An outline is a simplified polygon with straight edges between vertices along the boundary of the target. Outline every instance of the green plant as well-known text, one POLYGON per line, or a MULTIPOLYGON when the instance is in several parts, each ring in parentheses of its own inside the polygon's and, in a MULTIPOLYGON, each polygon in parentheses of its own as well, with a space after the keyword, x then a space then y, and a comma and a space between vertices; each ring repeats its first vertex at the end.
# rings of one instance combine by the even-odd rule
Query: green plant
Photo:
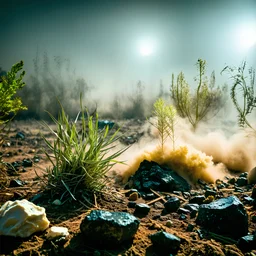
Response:
POLYGON ((176 115, 176 109, 171 105, 166 105, 163 99, 159 98, 154 104, 154 109, 152 114, 157 118, 156 122, 149 122, 158 130, 160 138, 160 144, 163 151, 164 149, 164 144, 167 138, 170 137, 172 141, 173 145, 173 151, 175 148, 175 133, 176 115))
POLYGON ((191 93, 190 87, 185 78, 183 72, 179 73, 175 82, 174 74, 172 74, 171 97, 179 115, 184 118, 187 117, 192 126, 195 131, 200 121, 205 120, 211 116, 215 116, 220 110, 224 105, 224 97, 226 90, 226 86, 220 87, 215 88, 215 75, 213 71, 211 75, 209 82, 205 75, 206 62, 200 59, 197 61, 197 65, 199 72, 198 78, 194 78, 198 83, 196 90, 194 94, 191 93))
POLYGON ((45 137, 43 137, 51 153, 52 154, 45 152, 53 167, 47 169, 48 175, 48 184, 53 192, 62 194, 62 198, 67 192, 74 199, 76 199, 76 195, 79 189, 95 192, 100 191, 104 188, 106 180, 106 174, 110 169, 114 165, 118 162, 115 159, 121 155, 126 149, 114 150, 115 144, 119 138, 117 137, 118 129, 113 135, 109 136, 109 127, 107 126, 103 129, 99 129, 98 124, 98 114, 95 115, 95 119, 86 111, 83 109, 82 100, 80 104, 81 110, 74 122, 70 121, 61 104, 60 105, 60 111, 58 119, 55 119, 53 115, 49 113, 51 118, 57 126, 57 130, 55 131, 44 121, 44 125, 51 131, 55 138, 53 143, 45 137), (81 127, 79 128, 78 118, 81 118, 81 127))
POLYGON ((24 65, 23 61, 20 61, 12 66, 11 70, 5 75, 1 77, 0 81, 0 125, 7 122, 11 119, 10 114, 17 114, 18 111, 27 109, 23 104, 21 100, 21 98, 16 96, 17 91, 24 87, 26 85, 25 84, 22 80, 25 74, 25 71, 22 71, 18 76, 18 72, 22 70, 24 65))
POLYGON ((247 78, 245 75, 246 62, 244 61, 238 68, 234 67, 226 66, 222 71, 222 72, 227 71, 231 76, 232 81, 233 79, 233 85, 231 88, 230 95, 234 105, 238 113, 238 122, 240 127, 246 127, 246 126, 250 128, 256 132, 255 127, 254 129, 248 120, 248 115, 252 112, 255 107, 256 109, 256 102, 255 79, 255 71, 252 67, 248 69, 249 77, 249 83, 247 82, 247 78), (242 94, 242 102, 239 102, 238 96, 240 91, 242 94))

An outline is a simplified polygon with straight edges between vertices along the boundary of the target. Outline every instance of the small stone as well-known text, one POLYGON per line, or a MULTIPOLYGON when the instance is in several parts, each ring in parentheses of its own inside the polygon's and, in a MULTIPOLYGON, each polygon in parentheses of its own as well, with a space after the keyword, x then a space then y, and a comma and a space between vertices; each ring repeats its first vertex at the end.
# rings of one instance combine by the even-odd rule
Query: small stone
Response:
POLYGON ((239 177, 236 182, 236 185, 239 187, 246 186, 248 183, 248 181, 246 177, 239 177))
POLYGON ((163 253, 177 253, 180 247, 180 242, 181 242, 180 238, 174 235, 163 231, 159 231, 159 232, 153 234, 149 236, 153 244, 153 246, 158 252, 163 253))
POLYGON ((128 200, 130 201, 134 201, 138 200, 139 197, 137 192, 134 192, 130 194, 128 200))
POLYGON ((211 196, 215 197, 217 193, 215 192, 217 191, 211 190, 207 190, 206 189, 205 194, 206 199, 208 196, 211 196))
POLYGON ((184 213, 182 213, 179 218, 180 220, 184 220, 188 218, 187 217, 184 213))
POLYGON ((111 246, 115 247, 120 244, 127 241, 131 241, 136 233, 139 226, 140 222, 137 218, 132 215, 128 213, 122 212, 112 212, 100 210, 92 210, 89 215, 86 216, 82 221, 80 227, 81 231, 84 235, 86 240, 84 241, 88 241, 90 245, 93 244, 102 245, 107 247, 111 247, 111 246))
POLYGON ((22 132, 18 132, 15 137, 17 138, 15 139, 19 139, 24 140, 25 138, 25 134, 22 132))
POLYGON ((62 205, 62 203, 59 199, 55 199, 52 203, 54 205, 58 206, 62 205))
POLYGON ((192 232, 195 226, 194 225, 189 223, 187 227, 186 231, 191 232, 192 232))
POLYGON ((150 210, 150 206, 147 206, 149 205, 142 203, 138 203, 140 204, 136 204, 135 210, 134 214, 137 215, 146 215, 148 214, 150 210))
POLYGON ((63 237, 66 240, 69 234, 68 229, 65 227, 59 227, 53 226, 47 231, 46 238, 49 240, 53 240, 58 239, 63 237))
POLYGON ((170 228, 171 226, 172 228, 173 222, 171 220, 167 220, 166 222, 166 226, 170 228))
POLYGON ((203 204, 204 200, 205 200, 205 196, 203 195, 200 195, 192 197, 189 201, 190 204, 199 204, 197 205, 203 204))
POLYGON ((180 202, 179 198, 175 197, 171 197, 164 205, 166 211, 169 212, 173 212, 177 211, 180 206, 180 202))
POLYGON ((24 159, 22 162, 22 166, 25 167, 32 167, 33 166, 33 162, 29 159, 24 159))
POLYGON ((24 185, 22 181, 18 179, 14 179, 10 181, 10 183, 9 187, 22 187, 24 185))
POLYGON ((250 250, 256 249, 256 244, 254 238, 254 236, 252 235, 248 235, 241 237, 238 241, 237 245, 240 249, 249 251, 250 250))
POLYGON ((190 214, 190 211, 187 209, 183 208, 179 208, 178 211, 179 214, 190 214))
POLYGON ((236 182, 236 178, 234 176, 232 179, 231 177, 228 181, 229 184, 234 185, 236 182))
POLYGON ((130 208, 135 208, 137 203, 133 201, 129 201, 127 206, 130 208))

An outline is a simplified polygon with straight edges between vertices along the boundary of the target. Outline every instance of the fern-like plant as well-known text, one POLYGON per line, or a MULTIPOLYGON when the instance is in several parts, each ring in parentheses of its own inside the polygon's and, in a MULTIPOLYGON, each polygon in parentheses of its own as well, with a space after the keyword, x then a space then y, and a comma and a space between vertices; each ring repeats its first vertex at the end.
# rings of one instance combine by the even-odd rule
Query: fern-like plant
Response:
POLYGON ((163 151, 164 149, 164 144, 168 137, 170 137, 172 141, 173 145, 173 149, 175 149, 175 134, 176 114, 176 109, 171 105, 166 105, 163 99, 159 98, 154 104, 153 116, 156 117, 156 121, 150 122, 154 127, 158 130, 160 138, 160 144, 163 151))
POLYGON ((10 120, 10 114, 17 114, 18 111, 27 109, 23 104, 21 98, 16 96, 17 91, 21 89, 25 86, 25 84, 22 80, 25 74, 25 71, 23 71, 19 74, 17 73, 23 69, 23 65, 24 65, 23 61, 21 61, 12 66, 11 70, 5 75, 1 77, 0 82, 0 125, 10 120))
POLYGON ((252 67, 248 69, 249 79, 249 83, 245 74, 246 62, 244 61, 238 68, 234 67, 227 66, 221 71, 223 72, 225 71, 229 73, 233 81, 233 85, 231 88, 230 95, 234 105, 238 113, 238 123, 240 127, 248 127, 256 132, 256 129, 252 126, 248 120, 248 116, 253 110, 256 106, 256 101, 255 78, 255 71, 252 67), (238 98, 242 93, 242 100, 240 103, 238 98))
POLYGON ((185 79, 184 72, 179 73, 175 82, 174 74, 172 74, 171 95, 174 105, 179 115, 184 118, 188 118, 189 121, 193 127, 194 131, 197 127, 199 122, 208 118, 215 116, 220 110, 224 106, 224 102, 223 98, 225 94, 226 90, 226 86, 220 87, 215 88, 215 74, 216 73, 212 72, 209 82, 206 76, 205 78, 206 61, 200 59, 197 61, 197 65, 199 73, 198 78, 195 78, 195 81, 198 82, 195 93, 191 93, 191 88, 185 79))

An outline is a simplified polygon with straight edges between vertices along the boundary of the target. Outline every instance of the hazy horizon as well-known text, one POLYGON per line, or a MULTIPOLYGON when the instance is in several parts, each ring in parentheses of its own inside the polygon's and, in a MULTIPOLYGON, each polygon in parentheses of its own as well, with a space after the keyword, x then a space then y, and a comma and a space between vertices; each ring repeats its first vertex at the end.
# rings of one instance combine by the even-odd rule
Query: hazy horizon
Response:
POLYGON ((256 0, 196 1, 86 1, 14 0, 6 0, 1 5, 1 28, 0 67, 8 71, 12 65, 22 59, 25 63, 26 78, 33 73, 33 60, 38 52, 41 57, 46 52, 50 60, 57 56, 70 60, 70 68, 89 83, 103 90, 122 90, 126 87, 135 86, 140 79, 148 88, 153 88, 159 85, 161 79, 166 86, 171 83, 171 74, 183 71, 190 82, 197 73, 195 64, 198 58, 206 59, 208 65, 207 70, 208 76, 215 69, 217 85, 227 81, 228 76, 220 76, 220 72, 226 64, 238 66, 244 59, 248 62, 248 66, 256 67, 256 43, 252 44, 244 39, 251 36, 256 30, 256 0), (149 56, 144 55, 139 47, 151 47, 149 56))

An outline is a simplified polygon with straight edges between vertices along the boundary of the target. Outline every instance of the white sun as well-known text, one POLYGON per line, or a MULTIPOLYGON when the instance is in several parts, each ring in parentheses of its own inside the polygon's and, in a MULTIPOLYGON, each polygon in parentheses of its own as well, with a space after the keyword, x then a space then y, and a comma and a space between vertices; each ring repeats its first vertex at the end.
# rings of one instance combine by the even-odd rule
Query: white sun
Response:
POLYGON ((240 48, 244 50, 247 50, 255 46, 256 46, 256 25, 254 24, 247 24, 241 27, 240 28, 238 34, 238 43, 240 48))
POLYGON ((145 56, 149 56, 153 54, 154 53, 154 49, 155 47, 153 42, 149 40, 143 40, 145 41, 140 41, 138 45, 138 48, 140 55, 145 56))

